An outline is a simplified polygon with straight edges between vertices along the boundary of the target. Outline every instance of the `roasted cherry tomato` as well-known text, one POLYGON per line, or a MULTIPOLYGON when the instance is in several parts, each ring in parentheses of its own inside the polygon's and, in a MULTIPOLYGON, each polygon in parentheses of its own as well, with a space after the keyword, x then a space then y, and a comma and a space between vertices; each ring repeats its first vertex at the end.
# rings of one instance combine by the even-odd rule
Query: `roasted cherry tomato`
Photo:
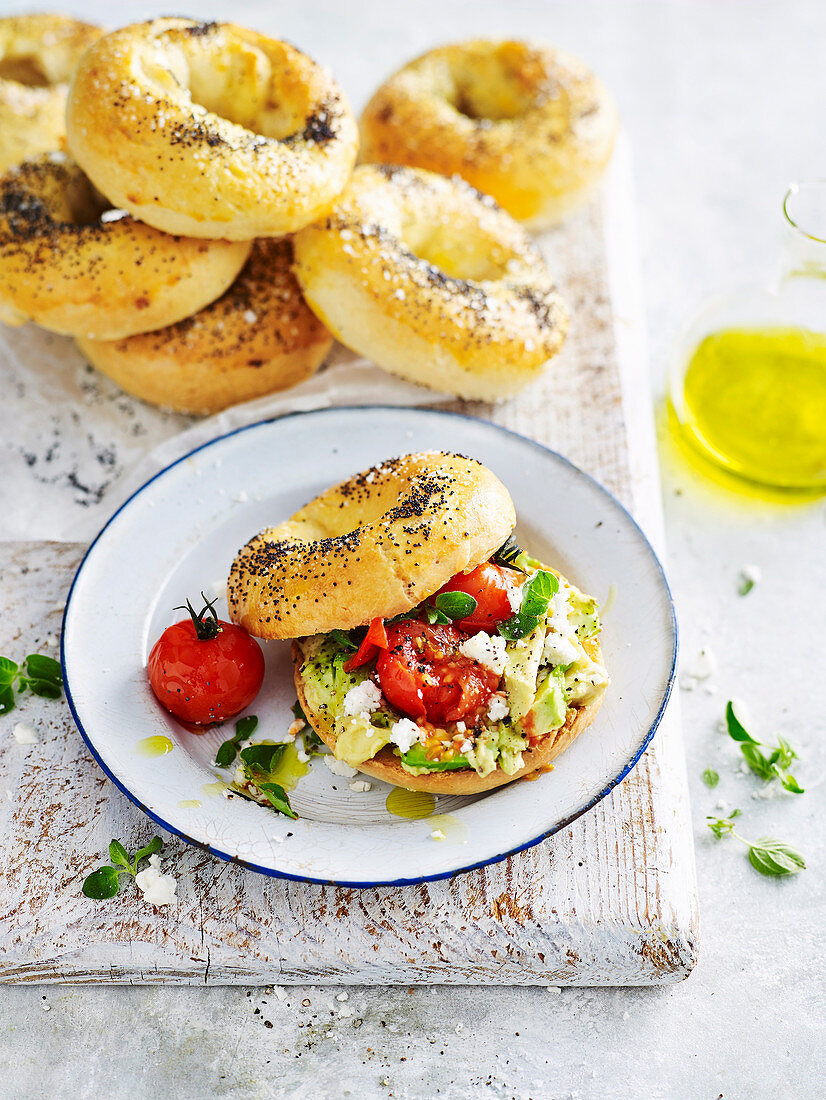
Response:
POLYGON ((387 627, 388 648, 379 653, 376 667, 383 694, 394 707, 415 718, 424 718, 437 725, 460 720, 472 725, 485 714, 492 693, 498 686, 500 678, 496 672, 458 652, 463 635, 453 626, 431 625, 414 621, 404 621, 387 627))
POLYGON ((222 722, 233 717, 250 705, 260 690, 264 675, 264 658, 260 646, 242 627, 218 619, 212 603, 204 597, 206 606, 197 614, 188 601, 186 607, 191 617, 166 628, 151 650, 147 667, 151 688, 161 704, 183 722, 199 725, 222 722))
POLYGON ((366 635, 358 649, 344 664, 344 671, 349 672, 367 663, 376 657, 379 649, 386 649, 388 645, 387 633, 382 618, 376 617, 371 622, 366 635))
POLYGON ((457 574, 434 595, 450 592, 463 592, 473 597, 477 602, 477 607, 468 617, 456 622, 456 627, 467 633, 476 633, 483 630, 489 633, 500 623, 512 617, 514 611, 509 594, 517 594, 519 587, 518 578, 523 575, 514 570, 485 562, 469 572, 457 574))

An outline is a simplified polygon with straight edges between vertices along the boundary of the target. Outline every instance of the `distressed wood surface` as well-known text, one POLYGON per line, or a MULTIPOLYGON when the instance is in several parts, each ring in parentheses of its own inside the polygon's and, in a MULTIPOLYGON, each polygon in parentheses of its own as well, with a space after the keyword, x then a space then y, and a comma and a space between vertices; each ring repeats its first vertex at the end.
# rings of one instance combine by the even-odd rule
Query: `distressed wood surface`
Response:
MULTIPOLYGON (((546 842, 492 867, 417 887, 356 890, 266 879, 168 837, 167 861, 178 877, 178 905, 170 911, 150 909, 131 890, 105 903, 92 903, 79 893, 82 881, 117 835, 130 848, 152 836, 153 825, 102 775, 77 734, 65 703, 27 700, 24 717, 42 733, 39 745, 23 748, 12 739, 8 717, 0 731, 0 981, 179 983, 351 983, 657 984, 687 976, 696 960, 697 911, 691 838, 679 727, 671 709, 653 743, 631 775, 592 811, 546 842)), ((461 403, 451 406, 489 419, 549 444, 598 477, 656 534, 661 521, 645 372, 628 334, 640 320, 622 286, 634 276, 617 256, 617 233, 606 232, 605 205, 595 204, 545 242, 573 309, 574 323, 566 350, 544 381, 516 400, 495 408, 461 403)), ((84 546, 74 543, 19 542, 0 544, 0 652, 18 655, 43 647, 59 631, 61 607, 84 546)))

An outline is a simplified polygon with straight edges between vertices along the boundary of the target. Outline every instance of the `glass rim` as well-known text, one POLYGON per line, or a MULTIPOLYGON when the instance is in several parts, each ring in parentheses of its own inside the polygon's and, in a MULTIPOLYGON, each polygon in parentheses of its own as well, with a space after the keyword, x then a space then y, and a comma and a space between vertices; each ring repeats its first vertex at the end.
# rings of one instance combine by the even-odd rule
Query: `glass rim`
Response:
POLYGON ((793 231, 805 239, 826 245, 826 227, 819 231, 825 235, 821 236, 803 227, 795 218, 790 211, 790 204, 795 197, 799 195, 802 191, 814 188, 821 188, 826 195, 826 179, 820 178, 792 182, 789 186, 783 201, 783 211, 786 221, 793 231))

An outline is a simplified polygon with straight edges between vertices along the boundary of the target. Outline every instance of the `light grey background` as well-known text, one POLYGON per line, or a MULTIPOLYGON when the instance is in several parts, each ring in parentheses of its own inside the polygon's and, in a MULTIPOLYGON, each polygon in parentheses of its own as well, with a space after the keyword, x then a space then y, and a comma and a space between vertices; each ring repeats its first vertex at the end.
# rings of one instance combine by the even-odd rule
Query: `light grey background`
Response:
MULTIPOLYGON (((334 989, 291 989, 286 998, 241 989, 4 988, 0 993, 4 1097, 476 1097, 791 1097, 824 1095, 823 785, 826 691, 821 642, 826 603, 824 504, 785 509, 758 505, 712 490, 681 466, 664 438, 662 452, 671 573, 681 613, 684 663, 690 668, 700 646, 710 642, 720 667, 714 678, 681 696, 693 799, 702 912, 701 962, 687 983, 665 990, 354 989, 339 1003, 334 989), (754 800, 757 781, 737 773, 737 751, 715 728, 728 696, 744 700, 759 735, 783 731, 805 755, 798 776, 809 791, 801 799, 754 800), (780 882, 757 877, 734 841, 715 843, 702 822, 720 800, 744 808, 743 833, 780 835, 805 850, 810 868, 796 880, 780 882), (738 569, 746 562, 760 564, 764 579, 748 597, 737 596, 738 569), (704 788, 699 775, 710 764, 723 778, 714 793, 704 788)), ((192 15, 234 18, 287 38, 332 67, 358 109, 381 78, 410 56, 439 42, 479 34, 535 35, 581 54, 613 88, 634 147, 654 394, 659 399, 665 356, 677 330, 706 294, 739 279, 771 274, 780 234, 780 201, 790 178, 826 175, 826 7, 820 3, 691 2, 467 2, 241 3, 200 2, 192 15)), ((76 1, 74 12, 108 23, 157 12, 157 6, 76 1)))

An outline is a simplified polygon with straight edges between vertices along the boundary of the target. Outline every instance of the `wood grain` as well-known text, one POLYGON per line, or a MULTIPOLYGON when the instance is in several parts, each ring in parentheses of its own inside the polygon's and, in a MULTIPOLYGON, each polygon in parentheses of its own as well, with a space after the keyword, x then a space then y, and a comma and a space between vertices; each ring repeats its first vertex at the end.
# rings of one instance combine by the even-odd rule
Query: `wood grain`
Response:
MULTIPOLYGON (((0 726, 0 980, 153 983, 466 983, 611 985, 668 983, 686 977, 696 961, 697 912, 690 830, 679 731, 671 715, 632 774, 592 811, 546 842, 502 863, 446 881, 412 887, 357 890, 266 879, 168 837, 166 850, 179 878, 177 908, 158 912, 142 904, 133 890, 100 904, 82 897, 79 886, 116 835, 130 848, 148 840, 154 826, 102 775, 75 730, 66 704, 27 700, 25 717, 41 730, 41 744, 23 748, 10 737, 10 718, 0 726)), ((629 506, 641 505, 655 523, 659 507, 651 453, 645 459, 646 500, 635 502, 623 405, 639 401, 640 378, 619 368, 607 271, 603 209, 596 203, 544 243, 573 309, 574 323, 567 348, 542 383, 499 408, 461 402, 451 405, 547 443, 592 473, 629 506)), ((78 543, 0 543, 0 652, 20 657, 59 630, 59 611, 83 549, 78 543)))

